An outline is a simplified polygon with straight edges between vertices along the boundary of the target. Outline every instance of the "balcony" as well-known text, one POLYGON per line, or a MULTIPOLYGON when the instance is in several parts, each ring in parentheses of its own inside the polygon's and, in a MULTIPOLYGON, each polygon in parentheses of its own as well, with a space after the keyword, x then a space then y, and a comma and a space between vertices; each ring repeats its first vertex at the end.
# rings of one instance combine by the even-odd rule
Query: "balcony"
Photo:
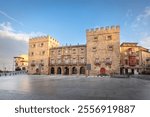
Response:
POLYGON ((150 62, 150 58, 146 58, 146 62, 150 62))
POLYGON ((40 66, 44 66, 44 63, 40 63, 40 66))
POLYGON ((55 61, 50 61, 50 65, 54 65, 55 63, 55 61))
POLYGON ((128 52, 128 55, 131 56, 136 56, 139 55, 135 52, 128 52))
POLYGON ((31 67, 35 67, 35 63, 31 63, 31 67))
POLYGON ((79 61, 79 65, 85 65, 86 64, 85 61, 79 61))
POLYGON ((105 61, 105 65, 112 65, 112 61, 105 61))
POLYGON ((64 63, 65 64, 67 65, 71 63, 70 62, 69 60, 65 60, 64 63))
POLYGON ((95 60, 94 64, 96 65, 100 65, 101 64, 99 60, 95 60))
POLYGON ((77 61, 72 61, 72 64, 75 65, 77 64, 77 61))
POLYGON ((57 61, 57 63, 55 64, 61 65, 63 63, 61 61, 57 61))

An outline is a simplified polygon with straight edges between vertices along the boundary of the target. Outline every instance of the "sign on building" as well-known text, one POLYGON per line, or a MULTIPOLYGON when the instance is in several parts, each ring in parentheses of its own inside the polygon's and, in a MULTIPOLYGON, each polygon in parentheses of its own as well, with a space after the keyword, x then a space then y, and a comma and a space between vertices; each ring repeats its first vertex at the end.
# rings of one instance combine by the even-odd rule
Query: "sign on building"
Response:
POLYGON ((87 70, 91 70, 91 64, 87 64, 86 66, 87 70))

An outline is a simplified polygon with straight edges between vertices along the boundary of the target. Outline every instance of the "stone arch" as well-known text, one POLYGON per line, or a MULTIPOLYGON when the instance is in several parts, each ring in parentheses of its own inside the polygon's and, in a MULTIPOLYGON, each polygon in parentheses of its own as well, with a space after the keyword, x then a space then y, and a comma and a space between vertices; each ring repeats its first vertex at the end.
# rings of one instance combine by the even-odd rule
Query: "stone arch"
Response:
POLYGON ((55 74, 55 70, 54 67, 52 67, 50 72, 51 74, 55 74))
POLYGON ((36 74, 39 74, 40 73, 39 68, 36 68, 36 74))
POLYGON ((80 74, 85 74, 85 67, 80 67, 80 74))
POLYGON ((77 69, 78 68, 74 67, 72 69, 72 74, 77 74, 77 69))
POLYGON ((18 67, 14 70, 17 71, 21 71, 21 69, 22 68, 18 67))
POLYGON ((69 67, 65 67, 64 70, 64 75, 69 75, 69 67))
POLYGON ((61 72, 61 67, 58 67, 57 70, 57 74, 61 74, 62 70, 61 72))
POLYGON ((100 74, 106 74, 106 70, 103 66, 100 70, 100 74))
POLYGON ((24 68, 23 66, 22 70, 26 70, 25 66, 24 68))

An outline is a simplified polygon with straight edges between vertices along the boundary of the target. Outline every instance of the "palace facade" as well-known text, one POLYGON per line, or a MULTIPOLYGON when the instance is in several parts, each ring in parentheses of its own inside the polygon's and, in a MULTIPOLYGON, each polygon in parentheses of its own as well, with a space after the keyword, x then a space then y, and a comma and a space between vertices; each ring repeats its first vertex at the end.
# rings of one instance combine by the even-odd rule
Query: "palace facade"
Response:
POLYGON ((120 62, 121 60, 120 65, 120 73, 123 74, 141 74, 146 73, 146 74, 150 73, 150 54, 149 50, 143 47, 137 45, 139 44, 137 43, 125 42, 127 43, 122 43, 120 47, 120 53, 121 57, 120 62))
POLYGON ((115 73, 119 73, 120 69, 120 27, 118 26, 112 26, 110 27, 103 27, 94 29, 86 30, 86 44, 84 45, 79 45, 60 46, 58 41, 50 36, 33 38, 29 40, 29 66, 28 73, 31 74, 55 74, 70 75, 75 74, 82 75, 80 74, 89 75, 108 74, 115 73))
POLYGON ((133 74, 150 73, 150 54, 149 50, 143 47, 137 45, 137 43, 122 43, 120 46, 120 27, 118 26, 112 26, 110 27, 103 27, 94 29, 90 29, 86 30, 86 44, 70 45, 60 46, 59 42, 51 36, 37 37, 29 39, 29 48, 28 55, 29 59, 28 64, 28 73, 31 74, 39 74, 62 75, 90 75, 109 74, 107 75, 116 74, 133 74))
POLYGON ((75 45, 71 46, 71 45, 69 46, 65 46, 57 47, 50 49, 50 66, 49 65, 50 69, 50 73, 48 74, 56 74, 54 75, 59 74, 70 75, 77 74, 79 75, 87 73, 86 72, 86 57, 87 59, 86 54, 87 54, 86 49, 86 45, 75 45))

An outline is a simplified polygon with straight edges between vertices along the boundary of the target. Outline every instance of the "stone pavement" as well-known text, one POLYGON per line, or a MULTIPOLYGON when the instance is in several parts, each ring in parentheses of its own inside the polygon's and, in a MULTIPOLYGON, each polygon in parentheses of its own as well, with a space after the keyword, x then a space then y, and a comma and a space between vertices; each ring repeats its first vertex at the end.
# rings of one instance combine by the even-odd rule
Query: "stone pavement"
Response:
POLYGON ((149 100, 150 98, 150 80, 145 80, 134 78, 110 78, 90 77, 86 78, 85 76, 53 76, 43 75, 39 76, 35 75, 18 75, 14 76, 0 77, 0 99, 3 100, 56 100, 149 100))

